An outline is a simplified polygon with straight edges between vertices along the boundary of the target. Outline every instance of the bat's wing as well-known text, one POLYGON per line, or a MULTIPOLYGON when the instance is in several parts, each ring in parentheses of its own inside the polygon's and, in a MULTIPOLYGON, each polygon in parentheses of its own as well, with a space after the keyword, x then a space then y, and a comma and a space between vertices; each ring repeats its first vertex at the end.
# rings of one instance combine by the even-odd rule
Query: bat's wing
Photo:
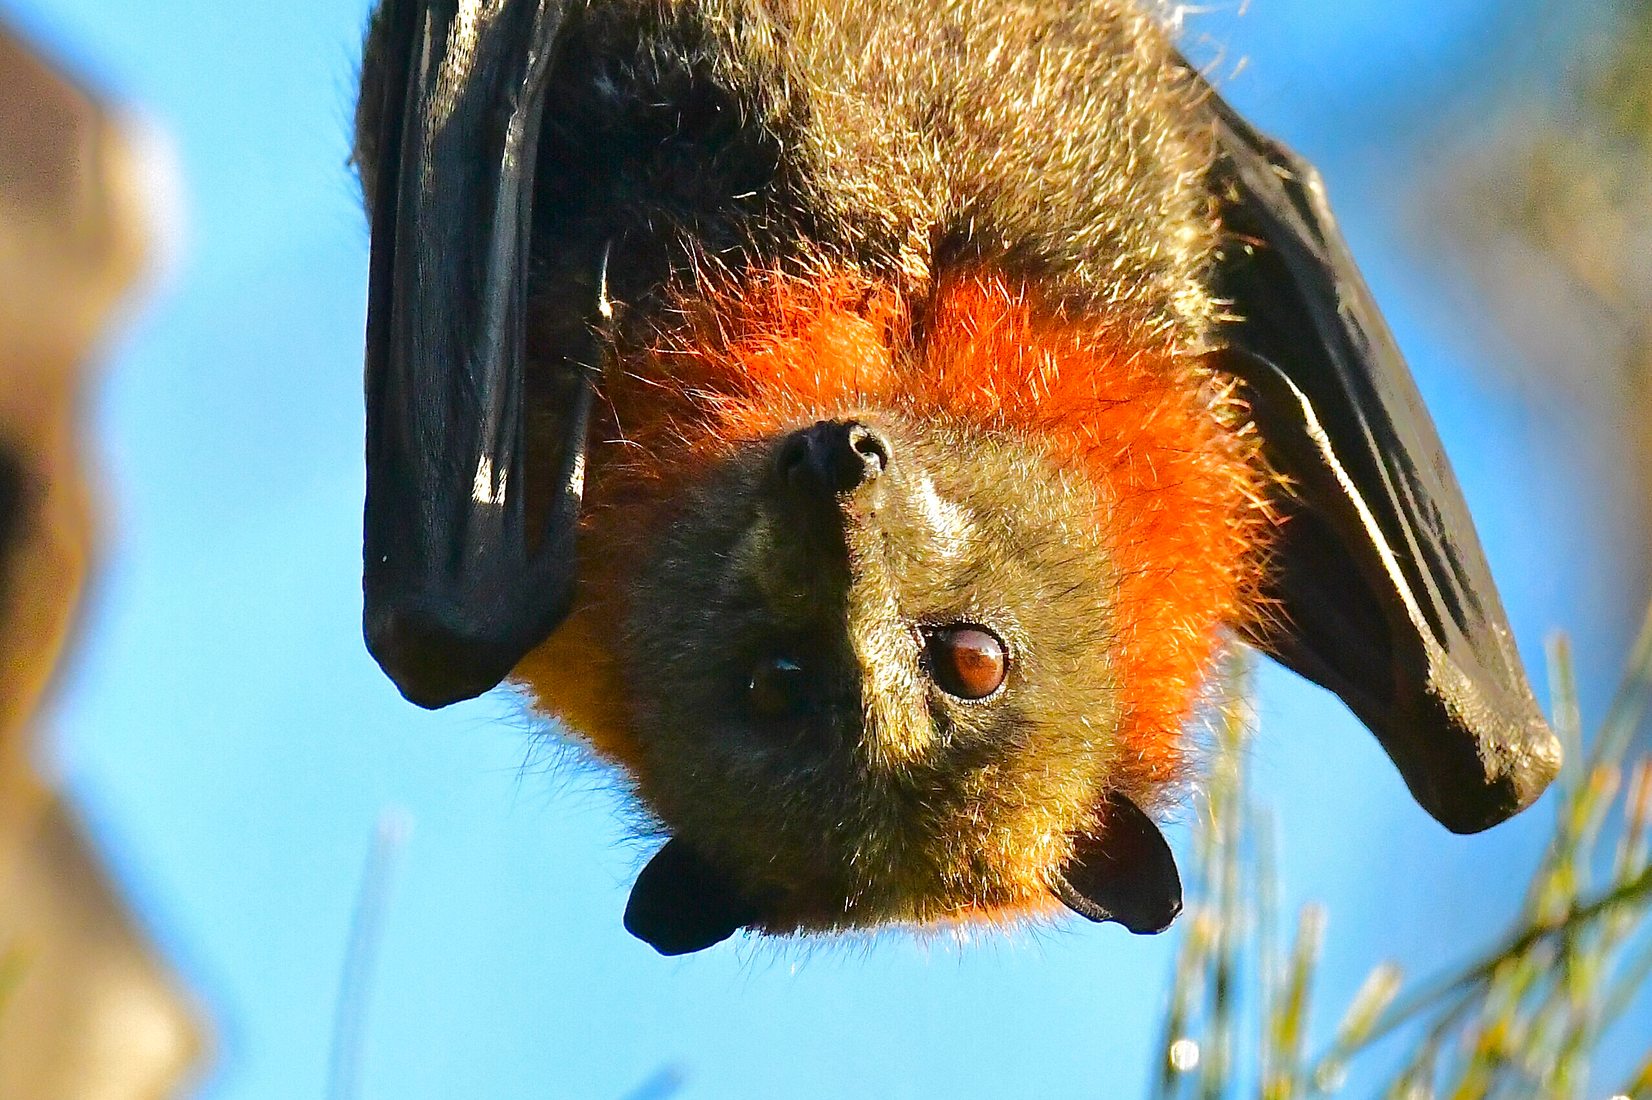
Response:
MULTIPOLYGON (((488 691, 564 618, 572 597, 574 532, 579 509, 592 385, 588 378, 558 414, 559 474, 542 529, 530 531, 524 510, 524 318, 535 160, 545 89, 562 22, 563 4, 549 0, 504 0, 484 5, 448 0, 386 0, 371 35, 362 116, 374 121, 357 139, 370 149, 371 253, 366 362, 367 474, 364 543, 364 630, 372 654, 410 700, 432 708, 488 691)), ((567 357, 594 368, 601 346, 594 334, 590 346, 567 357)))
POLYGON ((1209 98, 1219 146, 1215 175, 1225 239, 1215 287, 1235 318, 1224 329, 1223 366, 1242 380, 1269 460, 1293 487, 1272 561, 1269 594, 1278 602, 1279 622, 1257 631, 1256 643, 1287 666, 1336 693, 1374 731, 1421 805, 1454 832, 1478 832, 1518 812, 1538 796, 1559 769, 1560 748, 1535 703, 1467 509, 1408 369, 1337 229, 1316 171, 1291 153, 1258 134, 1212 91, 1209 98))

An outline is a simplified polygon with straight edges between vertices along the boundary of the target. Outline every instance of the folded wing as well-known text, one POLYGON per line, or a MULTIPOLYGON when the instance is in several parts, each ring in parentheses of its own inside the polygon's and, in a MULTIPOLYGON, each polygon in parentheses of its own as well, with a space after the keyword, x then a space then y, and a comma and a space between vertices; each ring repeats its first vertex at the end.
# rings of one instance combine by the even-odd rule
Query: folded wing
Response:
POLYGON ((1214 174, 1225 238, 1214 289, 1234 315, 1222 332, 1221 366, 1243 382, 1268 459, 1290 484, 1268 586, 1280 614, 1256 632, 1255 643, 1287 666, 1336 693, 1378 737, 1422 807, 1455 832, 1477 832, 1512 816, 1541 794, 1558 769, 1561 752, 1533 697, 1464 501, 1409 371, 1338 231, 1316 172, 1310 166, 1253 130, 1212 91, 1208 100, 1219 148, 1214 174))

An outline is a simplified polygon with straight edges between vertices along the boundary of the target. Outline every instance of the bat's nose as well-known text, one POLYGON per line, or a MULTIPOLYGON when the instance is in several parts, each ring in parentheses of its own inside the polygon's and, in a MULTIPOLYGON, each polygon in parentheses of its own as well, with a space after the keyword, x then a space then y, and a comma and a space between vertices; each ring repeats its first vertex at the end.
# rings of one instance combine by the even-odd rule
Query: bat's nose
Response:
POLYGON ((893 450, 888 436, 856 420, 822 420, 810 427, 795 431, 783 441, 776 455, 777 470, 785 484, 796 491, 812 495, 832 495, 851 492, 882 475, 892 462, 893 450))

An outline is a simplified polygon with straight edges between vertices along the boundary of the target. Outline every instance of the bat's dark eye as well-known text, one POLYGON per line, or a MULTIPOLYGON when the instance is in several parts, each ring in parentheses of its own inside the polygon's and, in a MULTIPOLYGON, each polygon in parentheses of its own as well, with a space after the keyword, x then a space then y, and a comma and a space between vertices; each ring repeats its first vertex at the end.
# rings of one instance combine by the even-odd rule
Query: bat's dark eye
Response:
POLYGON ((935 682, 948 694, 967 700, 983 699, 997 692, 1006 679, 1008 659, 1004 644, 995 634, 979 626, 962 625, 939 628, 927 633, 928 664, 935 682))
POLYGON ((772 720, 798 716, 808 708, 807 677, 804 669, 795 660, 782 656, 773 656, 760 661, 753 670, 748 689, 747 705, 751 713, 758 718, 772 720))

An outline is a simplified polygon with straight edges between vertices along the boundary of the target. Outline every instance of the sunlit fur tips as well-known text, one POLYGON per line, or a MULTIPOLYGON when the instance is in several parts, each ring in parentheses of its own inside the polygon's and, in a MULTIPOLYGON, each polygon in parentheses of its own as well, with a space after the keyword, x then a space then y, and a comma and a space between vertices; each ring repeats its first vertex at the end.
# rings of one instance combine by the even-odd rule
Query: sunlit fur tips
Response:
MULTIPOLYGON (((1135 343, 1195 347, 1216 313, 1205 279, 1216 236, 1205 178, 1212 154, 1210 127, 1196 124, 1196 81, 1176 63, 1167 37, 1141 5, 1123 0, 884 0, 607 0, 567 4, 538 147, 533 287, 543 307, 530 319, 549 354, 583 324, 598 254, 614 241, 613 293, 641 325, 658 320, 662 284, 708 269, 849 264, 882 283, 913 291, 936 276, 972 263, 1038 282, 1045 296, 1079 312, 1103 312, 1135 343)), ((364 57, 355 157, 364 186, 377 179, 379 122, 390 32, 387 4, 375 17, 364 57)))

